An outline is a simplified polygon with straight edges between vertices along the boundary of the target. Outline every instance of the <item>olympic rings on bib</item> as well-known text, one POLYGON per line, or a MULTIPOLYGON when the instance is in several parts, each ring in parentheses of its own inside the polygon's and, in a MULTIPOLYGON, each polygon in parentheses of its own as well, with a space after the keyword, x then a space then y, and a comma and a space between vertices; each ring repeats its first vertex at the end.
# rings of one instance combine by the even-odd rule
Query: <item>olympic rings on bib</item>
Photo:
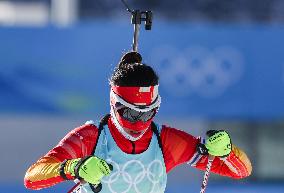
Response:
POLYGON ((112 165, 113 165, 113 172, 108 176, 104 177, 101 181, 102 183, 106 184, 110 191, 110 192, 115 193, 127 193, 132 189, 134 189, 136 193, 140 193, 144 192, 139 188, 142 188, 138 186, 142 186, 144 181, 146 180, 152 184, 151 189, 148 193, 154 193, 156 188, 164 174, 164 166, 162 162, 160 160, 156 159, 152 161, 148 164, 145 166, 141 161, 137 160, 131 160, 122 165, 120 165, 117 163, 109 159, 105 160, 112 165), (116 190, 116 188, 115 184, 119 181, 121 181, 122 180, 125 184, 125 189, 123 190, 116 190), (134 174, 136 175, 131 174, 128 172, 130 168, 136 168, 134 169, 138 172, 134 174))

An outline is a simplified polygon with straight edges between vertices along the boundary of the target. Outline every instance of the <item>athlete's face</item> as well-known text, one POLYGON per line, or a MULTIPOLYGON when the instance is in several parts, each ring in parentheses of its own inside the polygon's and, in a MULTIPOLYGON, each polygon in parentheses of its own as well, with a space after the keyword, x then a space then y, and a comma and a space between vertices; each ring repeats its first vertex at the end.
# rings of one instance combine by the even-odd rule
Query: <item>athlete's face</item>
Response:
POLYGON ((119 131, 128 139, 133 141, 139 139, 145 132, 149 127, 159 107, 161 100, 160 96, 158 94, 158 85, 154 86, 144 87, 128 87, 112 86, 111 88, 110 95, 111 113, 114 119, 114 122, 119 131))
POLYGON ((139 136, 147 130, 151 123, 153 118, 154 117, 156 113, 156 109, 153 109, 149 111, 145 112, 139 112, 124 106, 120 103, 116 103, 115 108, 115 115, 118 121, 125 131, 126 132, 130 135, 134 137, 138 137, 139 136))

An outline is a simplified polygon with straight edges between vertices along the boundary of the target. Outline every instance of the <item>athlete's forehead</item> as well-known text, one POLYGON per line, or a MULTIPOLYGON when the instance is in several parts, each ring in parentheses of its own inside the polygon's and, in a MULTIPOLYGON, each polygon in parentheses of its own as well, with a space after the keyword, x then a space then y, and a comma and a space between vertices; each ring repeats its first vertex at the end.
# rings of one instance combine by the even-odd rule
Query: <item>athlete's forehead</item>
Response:
POLYGON ((158 96, 158 85, 154 85, 156 86, 140 87, 135 87, 115 86, 111 86, 111 90, 116 94, 122 98, 129 103, 137 105, 149 105, 153 103, 156 100, 158 96))

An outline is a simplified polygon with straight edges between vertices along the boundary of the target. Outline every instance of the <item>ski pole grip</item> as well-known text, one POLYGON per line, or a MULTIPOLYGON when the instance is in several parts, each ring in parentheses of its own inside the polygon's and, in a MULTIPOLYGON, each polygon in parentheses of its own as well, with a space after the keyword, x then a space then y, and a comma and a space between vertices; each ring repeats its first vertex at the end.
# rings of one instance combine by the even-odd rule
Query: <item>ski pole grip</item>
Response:
POLYGON ((206 133, 207 136, 210 137, 217 133, 219 131, 217 130, 208 130, 206 133))
MULTIPOLYGON (((98 193, 98 192, 102 191, 103 186, 102 183, 98 183, 100 184, 90 184, 90 186, 92 190, 94 193, 98 193)), ((111 171, 113 170, 113 166, 112 165, 108 163, 108 166, 111 171)))
MULTIPOLYGON (((99 193, 102 189, 102 184, 100 183, 98 184, 90 184, 90 186, 93 192, 95 193, 99 193)), ((113 170, 113 165, 108 163, 109 168, 112 172, 113 170)))
POLYGON ((91 189, 94 193, 99 193, 102 189, 102 184, 100 183, 98 184, 89 184, 91 189))

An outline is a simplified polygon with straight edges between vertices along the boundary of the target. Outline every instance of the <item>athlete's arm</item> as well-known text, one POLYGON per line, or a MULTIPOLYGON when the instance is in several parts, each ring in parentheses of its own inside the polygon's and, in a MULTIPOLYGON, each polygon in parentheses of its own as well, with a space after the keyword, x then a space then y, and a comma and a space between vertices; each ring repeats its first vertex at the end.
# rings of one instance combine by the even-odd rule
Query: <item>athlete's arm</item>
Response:
MULTIPOLYGON (((207 163, 208 159, 208 155, 200 155, 197 151, 196 145, 199 143, 204 141, 200 138, 197 138, 183 131, 173 128, 167 126, 163 126, 161 133, 161 139, 164 153, 164 157, 167 170, 169 172, 178 165, 186 162, 192 166, 201 170, 205 170, 207 163)), ((224 158, 215 157, 212 166, 211 171, 220 175, 226 176, 234 178, 241 178, 246 177, 250 175, 252 169, 250 161, 246 155, 242 150, 237 147, 233 145, 232 150, 228 157, 224 158)))
MULTIPOLYGON (((73 130, 69 133, 60 141, 58 145, 51 150, 44 156, 41 158, 28 169, 25 176, 24 181, 25 186, 30 189, 39 189, 49 187, 58 183, 64 181, 64 180, 60 175, 59 169, 62 162, 67 159, 81 158, 91 154, 93 148, 95 144, 98 133, 98 129, 93 125, 89 124, 90 125, 84 125, 73 130)), ((66 177, 69 179, 74 179, 69 172, 65 170, 66 177)), ((68 160, 64 168, 69 168, 68 164, 70 164, 68 160)))

